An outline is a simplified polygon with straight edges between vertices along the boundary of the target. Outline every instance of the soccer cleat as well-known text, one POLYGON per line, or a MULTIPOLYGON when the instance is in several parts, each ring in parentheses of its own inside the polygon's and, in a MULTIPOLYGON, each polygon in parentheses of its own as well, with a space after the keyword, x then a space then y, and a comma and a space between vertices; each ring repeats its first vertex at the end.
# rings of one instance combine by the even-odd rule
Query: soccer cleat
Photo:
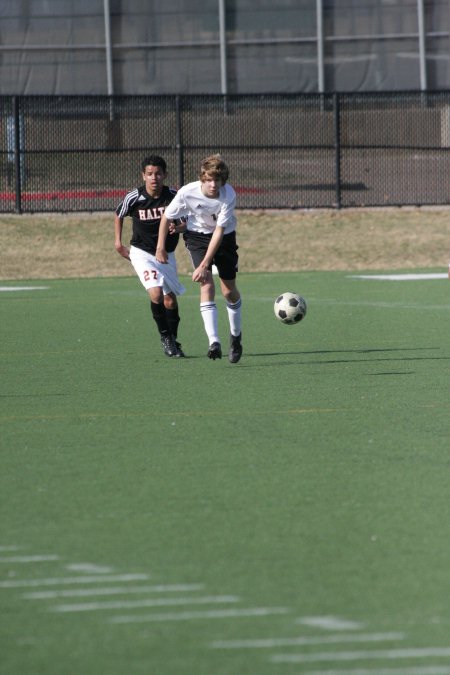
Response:
POLYGON ((221 359, 222 357, 222 352, 220 343, 216 342, 213 342, 210 346, 207 354, 208 358, 213 359, 211 360, 221 359))
POLYGON ((178 351, 175 340, 172 335, 162 335, 161 338, 161 342, 164 353, 169 357, 174 357, 178 356, 178 351))
POLYGON ((185 357, 185 353, 183 352, 181 344, 177 341, 175 341, 176 349, 177 347, 177 352, 176 356, 180 358, 184 358, 185 357))
POLYGON ((230 347, 228 356, 231 363, 237 363, 240 359, 243 351, 241 341, 241 333, 237 336, 230 335, 230 347))

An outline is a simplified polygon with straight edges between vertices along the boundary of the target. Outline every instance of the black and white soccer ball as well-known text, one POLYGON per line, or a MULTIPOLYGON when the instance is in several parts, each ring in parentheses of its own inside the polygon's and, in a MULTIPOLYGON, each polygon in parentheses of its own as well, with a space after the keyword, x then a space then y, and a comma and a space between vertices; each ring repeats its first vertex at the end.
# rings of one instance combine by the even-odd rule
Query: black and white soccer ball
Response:
POLYGON ((293 292, 284 292, 276 298, 274 305, 274 311, 276 318, 285 324, 292 325, 298 323, 305 317, 307 310, 307 304, 304 298, 298 294, 293 292))

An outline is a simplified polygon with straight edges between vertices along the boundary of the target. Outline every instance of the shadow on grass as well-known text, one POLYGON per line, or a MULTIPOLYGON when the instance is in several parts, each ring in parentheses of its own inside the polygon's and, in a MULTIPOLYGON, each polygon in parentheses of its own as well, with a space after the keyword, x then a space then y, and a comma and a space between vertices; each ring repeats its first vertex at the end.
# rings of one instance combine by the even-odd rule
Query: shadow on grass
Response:
MULTIPOLYGON (((418 352, 434 350, 440 350, 440 347, 419 347, 417 348, 390 348, 368 349, 334 350, 294 351, 262 352, 246 352, 245 356, 249 357, 254 356, 262 356, 266 357, 275 356, 313 356, 333 354, 386 354, 412 352, 418 352)), ((369 363, 384 362, 442 360, 450 360, 449 356, 426 356, 419 355, 415 356, 394 356, 378 357, 366 359, 362 358, 340 358, 320 360, 312 360, 302 361, 303 365, 331 364, 346 363, 369 363)))

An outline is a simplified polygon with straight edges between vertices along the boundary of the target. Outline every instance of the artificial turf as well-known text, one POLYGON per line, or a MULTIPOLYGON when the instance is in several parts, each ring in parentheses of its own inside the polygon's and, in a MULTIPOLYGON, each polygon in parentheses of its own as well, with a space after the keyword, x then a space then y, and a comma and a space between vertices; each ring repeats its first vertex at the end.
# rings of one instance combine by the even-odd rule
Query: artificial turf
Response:
MULTIPOLYGON (((241 274, 238 280, 243 299, 243 358, 238 365, 206 359, 207 344, 198 309, 198 288, 186 278, 187 294, 181 300, 180 340, 188 358, 171 360, 163 355, 146 297, 135 278, 4 282, 3 289, 21 285, 23 290, 1 292, 1 467, 0 595, 2 609, 0 674, 5 675, 287 675, 294 673, 419 672, 419 668, 450 673, 448 566, 450 557, 449 442, 449 282, 444 279, 400 281, 360 279, 343 272, 241 274), (301 324, 286 327, 275 319, 272 308, 276 295, 289 289, 303 294, 308 303, 308 314, 301 324)), ((218 295, 221 337, 228 344, 228 329, 223 301, 218 295)))

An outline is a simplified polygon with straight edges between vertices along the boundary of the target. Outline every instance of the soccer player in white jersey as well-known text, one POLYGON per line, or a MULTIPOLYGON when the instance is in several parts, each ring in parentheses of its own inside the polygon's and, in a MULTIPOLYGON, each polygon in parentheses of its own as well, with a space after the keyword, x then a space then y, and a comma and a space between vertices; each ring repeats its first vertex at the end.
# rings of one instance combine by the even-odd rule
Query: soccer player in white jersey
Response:
POLYGON ((142 176, 144 184, 137 188, 128 192, 117 207, 115 214, 115 248, 120 255, 131 262, 142 284, 149 294, 151 312, 159 332, 164 353, 170 357, 185 357, 177 338, 178 326, 180 321, 177 296, 184 293, 185 289, 178 279, 176 261, 174 252, 178 243, 179 233, 185 227, 179 223, 174 225, 165 243, 168 251, 168 265, 163 265, 157 261, 155 255, 161 218, 165 210, 176 194, 176 190, 164 185, 167 174, 165 159, 153 154, 142 161, 142 176), (132 218, 132 235, 130 249, 122 244, 122 234, 124 218, 128 216, 132 218))
POLYGON ((237 363, 242 355, 241 332, 241 297, 236 284, 236 275, 238 268, 238 258, 236 238, 236 218, 235 214, 236 196, 234 189, 227 183, 229 172, 228 167, 220 155, 213 155, 204 159, 201 165, 199 180, 182 186, 162 216, 156 253, 156 259, 162 263, 169 262, 165 244, 167 233, 175 229, 174 220, 181 218, 187 219, 187 229, 183 236, 194 268, 191 280, 200 283, 200 309, 206 333, 209 340, 208 358, 215 360, 222 358, 222 349, 218 331, 218 315, 215 300, 215 285, 211 267, 215 265, 218 271, 222 293, 225 299, 230 328, 230 339, 228 356, 230 363, 237 363))

